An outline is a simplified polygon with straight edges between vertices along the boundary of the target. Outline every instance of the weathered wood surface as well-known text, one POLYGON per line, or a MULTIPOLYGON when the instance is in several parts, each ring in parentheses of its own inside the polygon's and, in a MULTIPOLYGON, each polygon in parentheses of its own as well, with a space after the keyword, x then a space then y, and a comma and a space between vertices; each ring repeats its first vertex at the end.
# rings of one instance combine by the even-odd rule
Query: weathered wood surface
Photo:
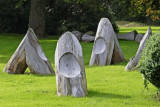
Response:
POLYGON ((139 64, 139 61, 141 57, 141 52, 142 54, 144 47, 145 49, 146 40, 150 38, 149 37, 153 34, 152 33, 150 26, 147 31, 143 37, 141 41, 138 49, 136 55, 132 58, 130 60, 126 66, 125 69, 125 71, 129 70, 133 70, 137 69, 137 65, 139 64))
POLYGON ((113 37, 114 35, 114 48, 112 58, 111 64, 117 63, 125 61, 125 58, 122 51, 117 38, 116 34, 114 33, 113 37))
POLYGON ((117 63, 125 60, 124 56, 121 49, 118 41, 112 26, 109 20, 110 19, 104 18, 102 18, 101 21, 100 21, 98 26, 96 35, 94 44, 91 57, 90 62, 90 64, 88 65, 92 66, 93 64, 100 65, 110 65, 112 63, 117 63))
POLYGON ((16 50, 8 62, 5 68, 4 69, 5 72, 15 74, 23 74, 28 66, 28 68, 29 68, 32 73, 45 74, 53 74, 54 72, 54 71, 49 61, 45 55, 42 49, 34 32, 31 28, 27 31, 27 33, 16 50))
POLYGON ((137 34, 135 40, 137 43, 141 43, 140 42, 142 39, 144 35, 142 34, 137 34))
POLYGON ((119 39, 130 40, 134 41, 136 37, 137 33, 137 31, 131 31, 133 32, 129 32, 125 34, 118 34, 117 37, 119 39))
POLYGON ((81 32, 77 31, 72 31, 72 35, 73 33, 79 41, 82 41, 82 36, 83 36, 81 32))
POLYGON ((84 34, 82 37, 82 42, 92 42, 96 39, 95 38, 94 36, 87 35, 89 34, 84 34))
POLYGON ((66 32, 66 33, 62 35, 60 39, 58 40, 55 55, 55 68, 56 74, 57 92, 58 96, 62 96, 71 95, 75 97, 82 97, 87 95, 88 94, 86 77, 85 72, 83 57, 81 45, 80 44, 76 37, 71 33, 70 32, 66 32))

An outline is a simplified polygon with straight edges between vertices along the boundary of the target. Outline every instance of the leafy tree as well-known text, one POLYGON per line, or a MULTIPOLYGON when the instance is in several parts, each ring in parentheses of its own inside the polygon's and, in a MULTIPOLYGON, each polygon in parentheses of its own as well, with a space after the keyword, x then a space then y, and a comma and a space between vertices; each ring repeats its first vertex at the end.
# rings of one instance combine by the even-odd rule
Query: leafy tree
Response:
POLYGON ((129 12, 129 10, 128 12, 130 5, 130 1, 128 0, 111 0, 110 2, 110 6, 114 13, 114 15, 115 15, 117 20, 128 20, 129 18, 129 14, 128 16, 129 12))
POLYGON ((138 8, 136 8, 135 4, 136 6, 136 1, 138 0, 111 0, 110 3, 111 8, 113 11, 116 18, 116 20, 120 20, 133 21, 137 21, 144 22, 146 21, 145 12, 145 8, 144 6, 142 10, 141 8, 141 12, 138 8))
POLYGON ((21 6, 16 6, 19 5, 19 1, 13 0, 0 0, 0 32, 15 33, 23 33, 27 31, 28 27, 29 12, 30 8, 30 2, 28 1, 24 1, 26 2, 22 1, 21 4, 21 6))
MULTIPOLYGON (((47 0, 47 3, 46 1, 48 8, 47 6, 46 19, 46 26, 52 29, 52 30, 49 31, 53 31, 55 32, 50 32, 52 35, 52 33, 61 34, 66 31, 68 30, 72 31, 73 30, 78 30, 82 32, 85 32, 90 30, 95 31, 96 31, 99 20, 103 17, 108 17, 111 21, 114 28, 117 33, 118 29, 118 28, 115 23, 115 18, 113 13, 111 9, 109 9, 107 3, 106 5, 106 0, 96 1, 98 0, 85 0, 81 1, 76 0, 72 1, 58 0, 55 1, 47 0), (56 26, 53 26, 54 25, 56 26)), ((49 32, 48 30, 47 32, 49 32)))
POLYGON ((116 32, 118 31, 118 27, 116 26, 114 14, 111 9, 110 6, 110 1, 108 0, 103 0, 99 1, 95 0, 47 0, 1 0, 0 3, 0 25, 1 23, 0 29, 1 31, 11 33, 9 32, 21 33, 25 33, 28 27, 32 27, 38 36, 44 36, 46 30, 47 35, 48 34, 61 34, 66 31, 78 30, 82 32, 85 32, 90 30, 92 31, 96 31, 99 20, 103 17, 105 17, 109 18, 116 32))
POLYGON ((160 1, 158 0, 137 0, 139 1, 135 0, 131 0, 135 2, 135 4, 139 10, 140 11, 144 9, 145 6, 146 8, 146 16, 150 16, 151 17, 153 21, 158 20, 160 20, 160 1))

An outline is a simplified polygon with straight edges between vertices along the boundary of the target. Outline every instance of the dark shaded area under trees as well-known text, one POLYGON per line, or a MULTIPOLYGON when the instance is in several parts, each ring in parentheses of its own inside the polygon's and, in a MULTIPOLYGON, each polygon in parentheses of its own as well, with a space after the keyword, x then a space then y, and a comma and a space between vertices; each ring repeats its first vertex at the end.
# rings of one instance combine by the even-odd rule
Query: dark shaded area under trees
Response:
MULTIPOLYGON (((99 20, 103 17, 108 17, 111 21, 113 25, 116 32, 118 31, 118 27, 116 26, 114 18, 113 13, 107 6, 105 1, 89 0, 81 2, 75 1, 74 2, 62 0, 46 0, 45 3, 45 29, 47 34, 51 35, 55 35, 59 34, 59 35, 66 31, 78 30, 82 32, 92 31, 96 31, 99 20)), ((24 33, 26 32, 28 28, 29 21, 30 9, 32 0, 19 0, 15 1, 11 0, 2 0, 0 3, 0 30, 1 32, 14 33, 24 33)))
MULTIPOLYGON (((74 1, 68 0, 45 0, 45 3, 43 0, 43 4, 37 6, 41 7, 42 11, 44 5, 44 16, 42 19, 38 19, 35 21, 41 20, 42 29, 46 32, 41 32, 40 35, 61 35, 63 32, 68 31, 76 30, 86 33, 84 32, 91 31, 96 31, 99 20, 103 17, 106 17, 110 19, 115 31, 118 32, 118 28, 115 22, 115 20, 119 20, 138 21, 143 22, 152 23, 152 21, 150 17, 146 17, 146 11, 147 7, 145 5, 141 4, 143 9, 142 8, 140 12, 134 5, 135 1, 133 0, 100 0, 72 0, 74 1), (43 19, 44 17, 44 22, 43 23, 43 19), (42 27, 45 26, 45 28, 42 27)), ((31 9, 33 10, 35 5, 31 4, 31 1, 41 1, 39 0, 1 0, 0 3, 0 32, 7 33, 26 33, 28 27, 38 28, 35 26, 40 26, 40 25, 33 24, 37 22, 34 21, 29 21, 29 18, 33 17, 35 11, 30 11, 31 9), (31 12, 32 16, 30 14, 31 12)), ((154 23, 158 23, 160 22, 156 22, 154 23)))

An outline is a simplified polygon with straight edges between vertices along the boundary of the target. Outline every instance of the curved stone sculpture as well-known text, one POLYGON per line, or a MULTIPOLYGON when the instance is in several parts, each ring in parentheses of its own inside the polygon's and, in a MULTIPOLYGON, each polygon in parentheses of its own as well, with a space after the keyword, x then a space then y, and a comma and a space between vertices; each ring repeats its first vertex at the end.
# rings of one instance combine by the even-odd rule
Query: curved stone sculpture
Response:
POLYGON ((28 66, 29 68, 32 73, 45 74, 53 74, 54 72, 54 71, 49 61, 45 55, 42 49, 34 32, 31 28, 29 28, 25 36, 18 47, 15 52, 10 59, 7 64, 5 68, 4 69, 5 72, 15 74, 23 74, 25 71, 28 66))
POLYGON ((126 66, 125 69, 125 71, 130 70, 131 70, 138 69, 136 68, 139 63, 139 61, 141 57, 141 52, 142 54, 144 47, 145 49, 146 40, 150 38, 149 37, 153 34, 152 33, 150 26, 147 31, 143 37, 141 41, 138 49, 136 55, 132 58, 130 60, 126 66))
POLYGON ((82 97, 87 95, 88 93, 87 89, 87 85, 85 71, 83 59, 82 49, 80 44, 78 40, 72 33, 68 32, 64 33, 66 34, 63 34, 57 43, 57 45, 55 55, 55 68, 56 74, 57 92, 58 96, 65 95, 63 96, 70 95, 71 95, 75 97, 82 97))
POLYGON ((94 44, 91 57, 90 62, 90 66, 92 66, 94 64, 99 65, 103 65, 103 66, 107 64, 108 65, 112 64, 113 63, 117 63, 125 60, 124 56, 120 47, 119 43, 115 34, 112 26, 109 20, 110 19, 104 18, 103 17, 100 21, 98 26, 96 35, 94 44))

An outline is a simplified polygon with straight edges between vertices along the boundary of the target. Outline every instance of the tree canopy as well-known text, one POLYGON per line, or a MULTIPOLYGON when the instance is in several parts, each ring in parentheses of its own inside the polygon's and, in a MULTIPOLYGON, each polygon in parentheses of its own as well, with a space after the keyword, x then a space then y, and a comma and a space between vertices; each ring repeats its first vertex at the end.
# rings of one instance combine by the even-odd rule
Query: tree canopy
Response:
POLYGON ((158 0, 137 0, 139 1, 135 0, 132 0, 132 3, 133 1, 139 10, 140 11, 142 11, 145 7, 146 9, 146 16, 150 16, 151 17, 153 21, 158 20, 160 20, 160 1, 158 0))
MULTIPOLYGON (((155 21, 160 19, 160 5, 159 7, 160 1, 158 0, 45 0, 43 4, 44 4, 42 8, 44 7, 44 18, 41 18, 44 20, 44 24, 41 25, 45 26, 45 29, 46 33, 50 35, 59 35, 66 31, 68 31, 77 30, 86 33, 84 32, 91 31, 96 31, 99 20, 103 17, 109 18, 112 24, 115 31, 118 32, 118 28, 115 22, 115 20, 137 21, 143 22, 152 23, 152 20, 159 24, 159 22, 155 21)), ((29 21, 29 16, 31 19, 31 9, 33 9, 31 3, 33 3, 32 0, 2 0, 0 2, 0 32, 15 33, 24 33, 26 32, 28 28, 29 21)), ((38 21, 36 22, 40 22, 42 21, 38 21)))
MULTIPOLYGON (((114 28, 114 29, 117 33, 118 29, 118 28, 115 23, 115 18, 113 13, 111 9, 109 9, 107 3, 106 5, 106 0, 96 1, 98 0, 72 0, 74 1, 68 0, 45 0, 44 4, 45 8, 44 14, 45 18, 45 26, 47 34, 61 34, 66 31, 78 30, 85 33, 85 32, 90 31, 96 31, 99 20, 103 17, 106 17, 110 19, 114 28)), ((2 32, 23 33, 28 29, 28 26, 31 6, 31 0, 15 0, 17 1, 9 0, 2 0, 0 3, 0 24, 1 24, 0 28, 2 32)))

